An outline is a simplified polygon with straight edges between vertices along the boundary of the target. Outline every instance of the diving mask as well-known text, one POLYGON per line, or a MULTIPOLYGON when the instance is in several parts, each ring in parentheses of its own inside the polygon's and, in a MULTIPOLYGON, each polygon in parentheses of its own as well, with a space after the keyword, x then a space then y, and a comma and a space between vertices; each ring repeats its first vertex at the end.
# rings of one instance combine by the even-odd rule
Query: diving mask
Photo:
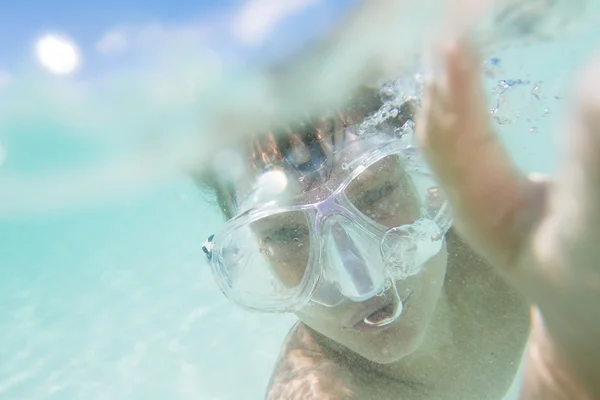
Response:
POLYGON ((345 301, 362 302, 382 292, 398 281, 419 273, 425 264, 442 249, 444 236, 451 224, 450 212, 442 194, 416 149, 410 132, 401 136, 381 135, 358 137, 354 146, 337 155, 341 171, 328 177, 327 183, 298 198, 261 202, 228 221, 222 231, 210 237, 203 247, 217 283, 226 296, 242 307, 265 312, 291 312, 300 310, 310 302, 333 308, 345 301))

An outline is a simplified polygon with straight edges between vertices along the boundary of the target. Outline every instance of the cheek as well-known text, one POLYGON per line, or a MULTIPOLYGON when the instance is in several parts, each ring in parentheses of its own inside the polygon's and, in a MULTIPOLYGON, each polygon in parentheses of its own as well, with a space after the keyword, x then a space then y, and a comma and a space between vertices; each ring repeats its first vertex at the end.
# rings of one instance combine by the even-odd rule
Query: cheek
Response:
POLYGON ((299 320, 314 330, 332 341, 349 348, 355 352, 360 353, 356 347, 352 346, 353 340, 348 337, 348 332, 342 328, 342 312, 334 308, 330 309, 315 305, 309 305, 302 310, 295 313, 299 320))
POLYGON ((444 282, 447 266, 447 255, 445 243, 440 252, 430 260, 424 268, 422 272, 417 275, 410 278, 403 282, 398 282, 399 288, 404 286, 404 291, 412 292, 409 302, 415 309, 428 310, 434 308, 440 296, 444 282))
POLYGON ((310 303, 300 311, 295 313, 299 320, 303 322, 315 330, 327 336, 331 336, 334 332, 340 328, 342 324, 341 319, 343 314, 339 308, 330 308, 312 303, 310 303))
POLYGON ((416 284, 424 288, 428 288, 432 289, 439 288, 443 285, 447 268, 448 255, 445 242, 444 242, 439 252, 427 262, 419 274, 411 278, 416 284))
POLYGON ((421 273, 402 281, 396 283, 402 298, 411 295, 405 305, 405 310, 397 322, 398 326, 402 327, 418 335, 421 331, 425 330, 433 315, 441 294, 446 272, 447 256, 445 245, 440 252, 428 262, 421 273))

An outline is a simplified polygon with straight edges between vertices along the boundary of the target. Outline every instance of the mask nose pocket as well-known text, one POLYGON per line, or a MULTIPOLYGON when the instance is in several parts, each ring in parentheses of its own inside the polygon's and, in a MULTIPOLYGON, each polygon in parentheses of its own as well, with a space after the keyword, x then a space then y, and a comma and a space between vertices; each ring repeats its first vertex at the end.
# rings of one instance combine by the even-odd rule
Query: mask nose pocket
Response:
POLYGON ((397 280, 404 279, 410 276, 418 274, 427 262, 441 250, 443 242, 443 232, 434 221, 426 219, 421 219, 412 224, 389 229, 385 234, 380 246, 380 253, 385 265, 387 274, 397 280))
POLYGON ((348 219, 337 216, 334 220, 328 221, 323 231, 326 238, 325 242, 324 259, 325 265, 322 278, 337 287, 339 293, 350 300, 358 302, 366 300, 376 295, 384 289, 384 274, 382 261, 377 250, 379 243, 374 235, 364 230, 348 219))

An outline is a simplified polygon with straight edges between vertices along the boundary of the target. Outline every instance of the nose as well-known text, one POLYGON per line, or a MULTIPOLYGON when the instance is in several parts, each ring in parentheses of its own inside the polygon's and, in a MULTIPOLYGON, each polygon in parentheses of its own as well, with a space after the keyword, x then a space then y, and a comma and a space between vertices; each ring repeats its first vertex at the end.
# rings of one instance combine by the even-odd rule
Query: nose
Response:
POLYGON ((338 283, 343 294, 355 301, 364 301, 374 295, 380 290, 369 270, 369 264, 355 241, 340 222, 336 221, 331 226, 331 232, 334 245, 335 253, 338 259, 338 269, 336 272, 338 283))

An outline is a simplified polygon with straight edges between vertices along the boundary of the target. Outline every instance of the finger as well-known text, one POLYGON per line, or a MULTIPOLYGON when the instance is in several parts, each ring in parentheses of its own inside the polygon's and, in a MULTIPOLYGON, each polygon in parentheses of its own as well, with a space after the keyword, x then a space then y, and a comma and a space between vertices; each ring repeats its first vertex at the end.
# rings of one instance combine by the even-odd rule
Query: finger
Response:
POLYGON ((593 221, 600 222, 600 132, 600 58, 590 65, 583 75, 577 108, 572 126, 572 132, 569 138, 571 151, 567 163, 566 174, 561 177, 560 184, 565 186, 567 190, 575 196, 582 207, 578 207, 586 216, 579 216, 580 219, 588 220, 588 224, 593 221))
POLYGON ((531 221, 524 217, 532 201, 532 184, 517 171, 505 150, 491 128, 489 115, 481 84, 480 62, 473 50, 463 41, 448 47, 445 53, 446 70, 443 83, 435 82, 430 86, 417 132, 421 147, 442 187, 447 194, 455 219, 455 226, 470 244, 490 261, 506 270, 510 269, 519 253, 523 232, 530 228, 531 221))
POLYGON ((582 273, 586 269, 592 273, 581 275, 581 280, 589 283, 595 280, 600 292, 600 280, 597 276, 598 264, 600 257, 600 247, 597 242, 600 235, 600 80, 600 58, 581 75, 582 80, 572 119, 570 123, 565 147, 569 149, 564 167, 551 194, 549 206, 549 216, 539 230, 535 243, 536 255, 544 262, 551 262, 561 258, 574 260, 575 267, 564 272, 569 274, 582 273))
POLYGON ((568 366, 582 385, 595 393, 588 398, 597 398, 600 390, 597 360, 600 355, 598 340, 600 333, 600 311, 598 304, 600 297, 600 270, 599 266, 600 252, 600 156, 600 78, 600 62, 595 62, 582 76, 582 84, 572 117, 567 131, 565 147, 569 149, 564 166, 549 197, 549 206, 547 216, 537 229, 532 248, 532 255, 545 285, 535 292, 535 301, 544 317, 544 326, 556 347, 560 349, 563 363, 568 366))

